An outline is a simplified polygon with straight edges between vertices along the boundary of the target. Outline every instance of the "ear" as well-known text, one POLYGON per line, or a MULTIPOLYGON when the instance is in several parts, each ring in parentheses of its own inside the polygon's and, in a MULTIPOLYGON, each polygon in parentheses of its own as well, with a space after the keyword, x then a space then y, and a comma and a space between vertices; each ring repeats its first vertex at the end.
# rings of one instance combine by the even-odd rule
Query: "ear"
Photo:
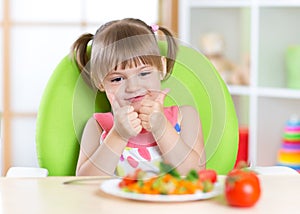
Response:
POLYGON ((167 70, 167 61, 166 57, 162 56, 161 58, 162 64, 161 79, 162 80, 164 80, 165 76, 166 78, 167 70))
POLYGON ((98 87, 98 89, 102 92, 106 91, 105 90, 104 87, 102 83, 100 83, 98 87))

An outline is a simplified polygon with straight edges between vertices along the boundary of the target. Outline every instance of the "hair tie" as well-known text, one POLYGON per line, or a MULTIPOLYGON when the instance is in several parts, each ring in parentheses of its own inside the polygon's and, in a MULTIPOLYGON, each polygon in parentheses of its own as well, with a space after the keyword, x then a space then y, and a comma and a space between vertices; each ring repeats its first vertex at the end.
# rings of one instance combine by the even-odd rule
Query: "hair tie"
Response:
POLYGON ((152 32, 154 33, 158 31, 159 30, 159 26, 156 24, 152 24, 154 25, 151 25, 152 32))

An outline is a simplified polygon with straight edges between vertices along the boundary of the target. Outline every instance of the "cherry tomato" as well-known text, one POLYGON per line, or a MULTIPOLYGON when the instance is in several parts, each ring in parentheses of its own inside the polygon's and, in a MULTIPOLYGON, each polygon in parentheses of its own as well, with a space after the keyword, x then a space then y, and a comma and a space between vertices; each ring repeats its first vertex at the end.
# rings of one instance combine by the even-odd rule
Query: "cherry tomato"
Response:
POLYGON ((199 180, 202 181, 209 181, 213 183, 215 183, 217 180, 217 175, 216 171, 215 171, 211 169, 205 169, 203 170, 199 170, 198 172, 199 180))
POLYGON ((121 182, 119 183, 119 187, 122 188, 127 186, 136 182, 143 173, 141 169, 137 169, 133 174, 129 174, 124 177, 123 178, 121 182))
POLYGON ((255 172, 244 169, 235 169, 228 173, 228 174, 225 181, 225 196, 227 201, 229 205, 233 206, 244 207, 249 207, 254 205, 258 200, 260 196, 261 192, 260 183, 258 178, 255 172))

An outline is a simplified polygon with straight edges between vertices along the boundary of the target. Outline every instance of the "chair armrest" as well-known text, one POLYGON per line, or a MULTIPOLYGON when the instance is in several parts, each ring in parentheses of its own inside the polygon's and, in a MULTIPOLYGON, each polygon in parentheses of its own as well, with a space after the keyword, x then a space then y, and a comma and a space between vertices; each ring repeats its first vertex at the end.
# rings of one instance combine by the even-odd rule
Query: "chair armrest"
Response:
POLYGON ((48 170, 44 168, 30 167, 10 167, 6 175, 6 177, 47 177, 48 175, 48 170))
POLYGON ((300 175, 297 171, 289 167, 283 166, 251 166, 253 167, 249 167, 249 169, 254 171, 258 173, 259 174, 267 175, 288 174, 296 174, 300 175))

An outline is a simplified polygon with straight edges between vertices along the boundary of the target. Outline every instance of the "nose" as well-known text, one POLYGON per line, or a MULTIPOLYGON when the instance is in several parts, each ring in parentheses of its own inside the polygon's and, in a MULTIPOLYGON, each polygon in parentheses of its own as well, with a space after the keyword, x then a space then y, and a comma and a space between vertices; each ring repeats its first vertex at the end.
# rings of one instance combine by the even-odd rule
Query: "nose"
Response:
POLYGON ((132 76, 131 77, 127 79, 126 84, 126 89, 124 89, 128 92, 133 92, 137 91, 140 87, 139 86, 139 82, 138 77, 137 79, 135 75, 134 75, 132 76))

